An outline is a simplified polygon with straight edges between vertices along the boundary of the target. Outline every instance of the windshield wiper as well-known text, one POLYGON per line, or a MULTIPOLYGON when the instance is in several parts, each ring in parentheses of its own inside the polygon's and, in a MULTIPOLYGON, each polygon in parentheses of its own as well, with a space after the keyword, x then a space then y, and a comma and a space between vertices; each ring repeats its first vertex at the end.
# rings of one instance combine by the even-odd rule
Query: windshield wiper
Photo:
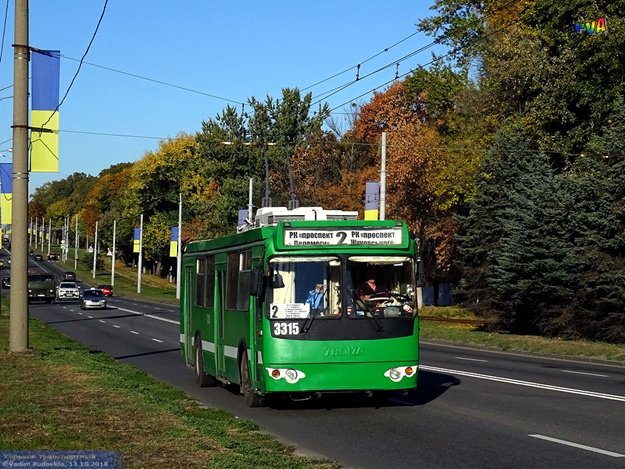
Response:
POLYGON ((319 315, 321 309, 315 308, 311 309, 311 313, 307 319, 306 317, 306 319, 303 326, 302 327, 301 333, 307 333, 310 329, 315 318, 319 315))
POLYGON ((361 307, 365 312, 365 316, 373 321, 376 326, 376 331, 380 332, 384 331, 384 327, 380 321, 375 317, 374 312, 366 303, 366 302, 359 297, 355 289, 350 290, 355 307, 361 307))

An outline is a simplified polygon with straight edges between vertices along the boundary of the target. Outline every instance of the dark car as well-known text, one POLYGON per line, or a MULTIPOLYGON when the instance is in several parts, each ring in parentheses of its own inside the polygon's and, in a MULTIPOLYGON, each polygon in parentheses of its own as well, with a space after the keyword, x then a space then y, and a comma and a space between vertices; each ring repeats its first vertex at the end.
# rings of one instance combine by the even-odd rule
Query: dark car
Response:
POLYGON ((50 261, 57 261, 58 259, 56 254, 55 253, 51 253, 47 255, 47 259, 50 261))
POLYGON ((76 276, 75 272, 71 271, 64 271, 62 275, 62 280, 65 281, 76 281, 76 276))
POLYGON ((39 254, 35 254, 34 256, 34 260, 37 261, 43 261, 43 256, 39 254))
POLYGON ((2 288, 9 289, 11 285, 10 276, 5 276, 3 277, 1 282, 2 288))
POLYGON ((113 296, 113 288, 111 285, 107 285, 105 284, 103 285, 98 285, 97 289, 101 290, 106 297, 113 296))
POLYGON ((104 295, 101 290, 97 289, 89 289, 84 291, 81 301, 81 309, 107 309, 107 301, 104 295))

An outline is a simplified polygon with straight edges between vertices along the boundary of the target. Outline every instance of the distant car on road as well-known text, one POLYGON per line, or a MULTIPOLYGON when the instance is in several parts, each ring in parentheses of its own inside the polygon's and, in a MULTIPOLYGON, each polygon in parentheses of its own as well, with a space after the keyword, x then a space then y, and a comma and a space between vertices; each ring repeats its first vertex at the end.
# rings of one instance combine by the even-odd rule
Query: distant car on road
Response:
POLYGON ((62 275, 62 280, 65 281, 76 281, 76 276, 75 272, 69 271, 64 271, 62 275))
POLYGON ((84 291, 81 301, 81 309, 107 309, 107 301, 104 295, 101 290, 93 288, 95 289, 89 289, 84 291))
POLYGON ((1 281, 2 287, 2 288, 7 289, 9 289, 11 285, 10 278, 10 276, 4 276, 1 281))
POLYGON ((43 261, 43 256, 39 254, 35 254, 34 256, 34 260, 37 261, 43 261))
POLYGON ((102 291, 102 292, 106 297, 113 296, 113 287, 110 285, 98 285, 98 287, 97 288, 102 291))
POLYGON ((51 253, 47 255, 47 259, 50 261, 57 261, 58 259, 56 254, 55 253, 51 253))
POLYGON ((57 288, 57 296, 56 294, 57 301, 66 300, 80 300, 80 290, 78 286, 75 282, 61 282, 57 288))

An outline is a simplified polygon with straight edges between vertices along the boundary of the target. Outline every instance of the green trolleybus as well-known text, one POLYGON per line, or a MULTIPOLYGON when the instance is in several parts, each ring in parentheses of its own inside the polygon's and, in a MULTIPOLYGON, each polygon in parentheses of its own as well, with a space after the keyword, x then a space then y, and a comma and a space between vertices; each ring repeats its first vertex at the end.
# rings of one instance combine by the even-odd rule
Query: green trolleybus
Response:
POLYGON ((407 390, 416 387, 418 366, 418 322, 415 288, 415 247, 404 222, 356 220, 358 213, 307 207, 296 208, 268 207, 258 210, 254 226, 221 239, 194 241, 188 244, 183 255, 180 308, 180 340, 183 360, 194 368, 198 385, 205 386, 221 383, 239 385, 248 406, 262 405, 265 397, 280 396, 303 398, 320 393, 407 390), (375 291, 362 285, 376 281, 375 291))

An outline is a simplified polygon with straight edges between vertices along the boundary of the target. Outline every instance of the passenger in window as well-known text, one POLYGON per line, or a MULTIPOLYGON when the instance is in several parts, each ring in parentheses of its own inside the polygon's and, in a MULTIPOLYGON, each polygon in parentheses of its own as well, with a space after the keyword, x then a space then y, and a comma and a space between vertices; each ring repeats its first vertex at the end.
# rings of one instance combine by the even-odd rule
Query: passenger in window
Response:
POLYGON ((324 286, 322 283, 318 283, 313 290, 310 290, 307 298, 305 303, 310 305, 311 315, 315 315, 320 313, 324 308, 323 302, 324 298, 324 286))

